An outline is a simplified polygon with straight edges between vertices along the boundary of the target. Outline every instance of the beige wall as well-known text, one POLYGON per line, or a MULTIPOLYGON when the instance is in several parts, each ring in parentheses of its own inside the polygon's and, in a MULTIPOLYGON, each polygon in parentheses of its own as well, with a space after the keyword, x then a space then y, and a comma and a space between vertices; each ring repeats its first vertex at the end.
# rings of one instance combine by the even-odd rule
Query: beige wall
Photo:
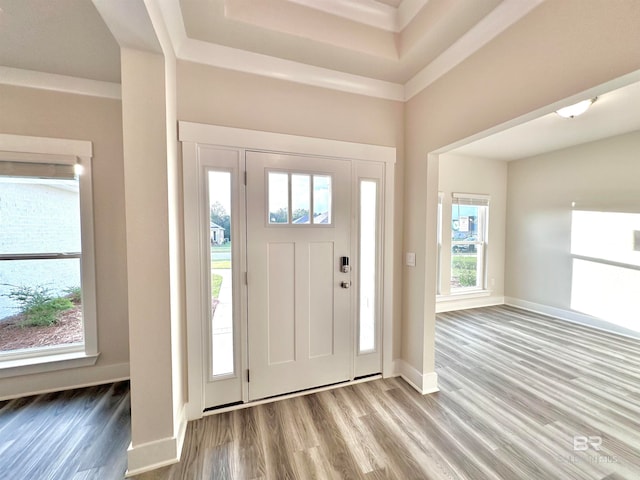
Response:
MULTIPOLYGON (((451 239, 448 228, 451 223, 451 203, 452 193, 466 193, 490 195, 490 203, 488 221, 488 239, 486 253, 486 270, 487 288, 493 301, 504 296, 505 226, 507 203, 507 162, 496 160, 468 157, 450 154, 440 155, 438 189, 443 195, 442 221, 443 229, 441 264, 441 294, 449 293, 448 286, 450 281, 451 239)), ((486 305, 486 298, 480 298, 466 306, 486 305)), ((439 304, 439 309, 445 306, 439 304)))
MULTIPOLYGON (((571 211, 622 212, 640 213, 640 189, 637 182, 640 177, 640 163, 637 156, 640 151, 640 131, 509 163, 508 184, 507 250, 506 295, 514 299, 568 311, 577 306, 572 301, 572 295, 580 295, 573 270, 575 257, 571 251, 573 224, 571 211)), ((602 296, 600 304, 610 304, 610 311, 625 299, 608 298, 604 286, 594 293, 602 296)), ((629 269, 615 267, 619 275, 630 274, 629 269)), ((594 232, 603 226, 593 223, 594 232)), ((595 277, 590 282, 597 283, 602 279, 595 277)), ((628 249, 632 248, 630 231, 628 249)), ((612 246, 617 239, 610 238, 612 246)), ((619 255, 624 252, 618 251, 614 255, 619 255)), ((591 314, 596 311, 582 311, 591 314)))
POLYGON ((24 394, 38 390, 59 389, 86 383, 105 382, 118 377, 128 376, 128 364, 129 360, 124 196, 121 107, 120 101, 18 87, 0 85, 0 133, 86 140, 93 142, 93 177, 97 302, 98 347, 101 354, 95 366, 70 370, 0 380, 0 396, 24 394))
POLYGON ((640 58, 637 47, 640 43, 640 2, 632 0, 603 1, 563 0, 545 2, 520 21, 412 99, 406 104, 405 218, 405 250, 416 251, 418 264, 415 268, 405 267, 403 301, 403 332, 402 355, 412 366, 425 372, 434 371, 435 286, 436 256, 437 162, 427 162, 428 154, 467 137, 640 68, 640 58))
POLYGON ((295 83, 180 61, 178 65, 178 120, 280 133, 397 147, 396 178, 396 222, 388 227, 395 231, 396 259, 394 307, 395 334, 394 358, 399 356, 400 301, 402 226, 403 143, 403 103, 378 99, 308 86, 295 83))

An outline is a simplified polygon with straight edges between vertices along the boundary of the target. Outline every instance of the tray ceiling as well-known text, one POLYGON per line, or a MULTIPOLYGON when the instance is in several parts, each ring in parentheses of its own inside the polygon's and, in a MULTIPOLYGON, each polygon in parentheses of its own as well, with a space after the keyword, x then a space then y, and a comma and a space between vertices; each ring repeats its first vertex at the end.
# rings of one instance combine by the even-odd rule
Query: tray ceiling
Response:
POLYGON ((351 16, 328 13, 329 8, 313 8, 308 5, 328 5, 334 1, 310 0, 270 0, 266 2, 256 2, 252 0, 181 0, 180 4, 187 37, 192 39, 361 76, 397 83, 404 83, 455 43, 463 35, 501 4, 502 0, 428 0, 380 3, 373 0, 346 0, 361 5, 377 4, 396 12, 395 4, 413 3, 415 13, 409 23, 399 32, 394 32, 356 20, 358 15, 351 16))

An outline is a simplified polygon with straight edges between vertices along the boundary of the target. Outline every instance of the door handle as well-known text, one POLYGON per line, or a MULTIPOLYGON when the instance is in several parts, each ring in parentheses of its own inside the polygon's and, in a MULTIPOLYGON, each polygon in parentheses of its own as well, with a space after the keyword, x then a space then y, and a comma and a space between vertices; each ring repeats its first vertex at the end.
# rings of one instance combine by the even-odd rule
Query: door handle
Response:
POLYGON ((350 288, 351 284, 351 282, 347 281, 342 281, 341 283, 341 287, 345 289, 346 289, 350 288))

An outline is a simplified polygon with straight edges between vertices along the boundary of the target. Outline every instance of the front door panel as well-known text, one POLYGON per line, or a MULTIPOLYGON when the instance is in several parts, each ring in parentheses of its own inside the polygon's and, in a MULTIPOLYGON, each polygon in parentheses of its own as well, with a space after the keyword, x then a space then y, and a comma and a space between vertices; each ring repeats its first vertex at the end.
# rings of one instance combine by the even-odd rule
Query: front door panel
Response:
POLYGON ((329 159, 256 152, 246 152, 247 186, 248 343, 250 376, 248 399, 252 400, 348 380, 351 376, 351 366, 353 338, 351 272, 342 272, 341 257, 350 257, 351 185, 349 162, 329 159))

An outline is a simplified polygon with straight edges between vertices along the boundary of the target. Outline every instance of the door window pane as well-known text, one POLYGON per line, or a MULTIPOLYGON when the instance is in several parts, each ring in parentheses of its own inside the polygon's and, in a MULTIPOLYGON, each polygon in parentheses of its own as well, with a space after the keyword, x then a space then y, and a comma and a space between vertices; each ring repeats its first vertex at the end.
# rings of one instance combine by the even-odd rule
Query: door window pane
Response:
POLYGON ((360 268, 359 277, 360 281, 359 302, 359 352, 375 351, 376 307, 376 283, 377 273, 376 262, 377 210, 377 183, 373 181, 360 181, 360 241, 359 264, 360 268))
POLYGON ((289 184, 288 186, 289 175, 285 173, 269 172, 268 177, 269 214, 269 224, 285 224, 289 223, 289 215, 288 211, 289 199, 289 184))
POLYGON ((231 173, 224 171, 209 171, 208 181, 210 216, 211 272, 211 348, 212 355, 211 366, 213 376, 232 374, 234 370, 234 344, 232 255, 231 194, 231 173))
POLYGON ((310 175, 292 174, 291 177, 291 186, 292 224, 310 224, 310 175))
POLYGON ((332 177, 328 175, 318 175, 299 173, 268 172, 268 223, 272 225, 330 225, 332 221, 332 177))
POLYGON ((313 175, 313 224, 331 224, 331 211, 332 207, 331 202, 332 198, 331 185, 331 177, 322 175, 313 175))

